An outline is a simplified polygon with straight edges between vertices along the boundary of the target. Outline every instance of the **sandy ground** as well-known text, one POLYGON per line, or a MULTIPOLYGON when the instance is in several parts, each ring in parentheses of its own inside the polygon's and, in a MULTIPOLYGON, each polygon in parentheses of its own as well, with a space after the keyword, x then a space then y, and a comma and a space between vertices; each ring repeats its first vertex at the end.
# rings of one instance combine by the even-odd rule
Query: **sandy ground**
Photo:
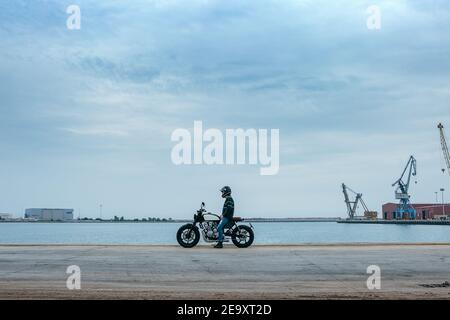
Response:
POLYGON ((85 246, 10 246, 0 245, 0 299, 242 299, 450 299, 450 287, 440 286, 450 279, 450 245, 352 245, 290 246, 255 246, 248 249, 238 249, 230 245, 221 251, 207 246, 201 246, 191 249, 185 249, 175 246, 113 246, 107 245, 85 246), (81 269, 81 290, 68 290, 66 286, 67 275, 66 270, 69 265, 78 265, 81 269), (366 272, 369 265, 378 265, 381 270, 381 290, 369 290, 366 283, 369 276, 366 272))

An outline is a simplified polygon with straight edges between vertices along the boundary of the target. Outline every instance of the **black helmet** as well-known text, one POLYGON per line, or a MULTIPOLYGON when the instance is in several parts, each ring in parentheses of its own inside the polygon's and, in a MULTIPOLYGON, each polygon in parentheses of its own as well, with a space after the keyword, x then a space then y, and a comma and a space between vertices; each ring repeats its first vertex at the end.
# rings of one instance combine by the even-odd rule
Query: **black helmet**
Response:
POLYGON ((229 186, 225 186, 221 189, 220 190, 222 193, 222 197, 225 198, 227 196, 231 195, 231 188, 229 186))

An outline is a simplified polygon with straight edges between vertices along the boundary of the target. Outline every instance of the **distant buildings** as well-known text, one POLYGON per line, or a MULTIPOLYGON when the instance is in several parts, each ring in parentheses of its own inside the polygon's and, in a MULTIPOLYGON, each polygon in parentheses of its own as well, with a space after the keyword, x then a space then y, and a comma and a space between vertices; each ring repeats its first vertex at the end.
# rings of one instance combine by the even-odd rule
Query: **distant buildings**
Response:
POLYGON ((73 209, 60 209, 40 208, 31 208, 25 210, 25 219, 35 219, 38 221, 69 221, 73 220, 73 209))
POLYGON ((14 217, 10 214, 4 213, 0 213, 0 220, 12 220, 13 218, 14 217))
MULTIPOLYGON (((443 219, 447 219, 450 214, 450 204, 411 204, 416 211, 416 220, 422 220, 443 219)), ((407 217, 395 217, 395 213, 398 207, 398 203, 387 203, 382 206, 383 218, 385 220, 389 220, 404 219, 407 217)))

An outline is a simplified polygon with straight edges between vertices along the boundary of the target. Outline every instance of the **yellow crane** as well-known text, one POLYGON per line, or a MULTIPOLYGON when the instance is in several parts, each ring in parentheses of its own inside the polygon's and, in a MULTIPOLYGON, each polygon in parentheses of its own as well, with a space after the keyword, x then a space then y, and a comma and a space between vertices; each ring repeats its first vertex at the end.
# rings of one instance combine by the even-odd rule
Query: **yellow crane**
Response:
MULTIPOLYGON (((444 132, 444 127, 441 122, 440 124, 439 122, 438 128, 440 132, 440 134, 441 146, 443 151, 444 157, 447 167, 447 171, 450 175, 450 155, 447 144, 444 132)), ((445 172, 445 168, 443 168, 442 171, 445 172)))

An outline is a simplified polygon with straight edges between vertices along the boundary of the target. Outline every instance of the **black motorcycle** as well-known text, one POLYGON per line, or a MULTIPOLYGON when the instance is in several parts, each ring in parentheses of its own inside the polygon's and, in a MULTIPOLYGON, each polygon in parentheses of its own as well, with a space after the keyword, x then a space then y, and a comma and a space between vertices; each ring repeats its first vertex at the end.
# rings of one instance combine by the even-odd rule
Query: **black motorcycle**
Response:
MULTIPOLYGON (((193 223, 186 224, 180 227, 177 233, 177 240, 180 245, 185 248, 191 248, 197 245, 200 239, 200 232, 205 242, 218 242, 218 225, 220 221, 220 217, 218 215, 207 212, 204 208, 206 204, 202 202, 201 208, 194 215, 194 219, 193 223)), ((227 224, 224 229, 224 242, 229 242, 230 239, 238 248, 247 248, 253 243, 254 237, 253 226, 249 223, 250 226, 244 225, 238 225, 238 222, 245 221, 241 218, 237 217, 233 217, 232 221, 227 224)))

